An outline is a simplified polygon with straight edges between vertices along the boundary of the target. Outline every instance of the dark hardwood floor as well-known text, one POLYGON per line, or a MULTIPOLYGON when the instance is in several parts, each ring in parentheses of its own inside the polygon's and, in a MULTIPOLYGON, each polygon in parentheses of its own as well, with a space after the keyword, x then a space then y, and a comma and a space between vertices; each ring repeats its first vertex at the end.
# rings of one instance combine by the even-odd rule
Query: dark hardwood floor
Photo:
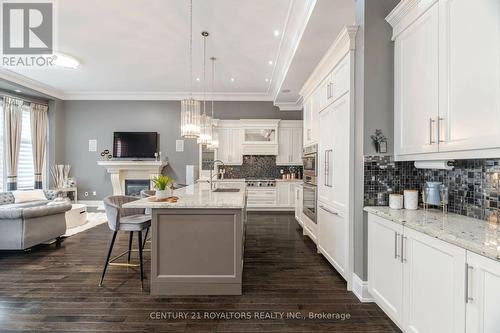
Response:
MULTIPOLYGON (((375 304, 359 302, 354 294, 346 291, 346 283, 316 250, 314 245, 302 232, 291 214, 251 214, 248 221, 242 296, 220 296, 157 298, 150 297, 147 291, 141 292, 138 270, 110 266, 102 288, 97 287, 111 234, 106 225, 102 225, 67 239, 58 247, 51 245, 38 246, 30 253, 0 251, 0 332, 28 331, 35 332, 314 332, 401 332, 375 304), (328 313, 349 314, 350 319, 306 319, 278 318, 258 319, 256 313, 264 317, 280 312, 301 313, 306 317, 311 313, 328 313), (212 315, 241 316, 246 314, 250 319, 210 319, 212 315), (182 312, 188 312, 188 318, 165 318, 165 316, 177 316, 182 312), (163 319, 152 319, 152 317, 164 315, 163 319), (191 318, 192 313, 202 318, 191 318)), ((122 234, 115 248, 115 254, 127 248, 127 235, 122 234)), ((145 253, 146 277, 149 271, 149 253, 145 253)))

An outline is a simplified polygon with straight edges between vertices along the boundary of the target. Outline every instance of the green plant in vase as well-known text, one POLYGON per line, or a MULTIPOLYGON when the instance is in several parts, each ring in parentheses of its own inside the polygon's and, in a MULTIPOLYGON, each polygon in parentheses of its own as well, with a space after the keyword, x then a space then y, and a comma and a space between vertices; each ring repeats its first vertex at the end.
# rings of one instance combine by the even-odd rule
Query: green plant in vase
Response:
POLYGON ((164 175, 160 175, 152 179, 156 192, 155 194, 158 199, 163 199, 169 197, 173 189, 174 179, 168 176, 164 175))

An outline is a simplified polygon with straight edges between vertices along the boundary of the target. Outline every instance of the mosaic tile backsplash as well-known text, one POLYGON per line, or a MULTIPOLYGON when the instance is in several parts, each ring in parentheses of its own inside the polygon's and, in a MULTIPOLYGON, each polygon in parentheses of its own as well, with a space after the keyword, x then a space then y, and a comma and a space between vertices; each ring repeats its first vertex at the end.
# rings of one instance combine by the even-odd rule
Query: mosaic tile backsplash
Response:
POLYGON ((243 162, 241 166, 224 166, 226 172, 225 177, 226 179, 231 178, 281 178, 281 169, 286 173, 295 173, 297 176, 302 175, 302 166, 276 166, 276 156, 263 156, 245 155, 243 158, 243 162))
MULTIPOLYGON (((390 193, 402 193, 406 189, 418 189, 420 193, 426 181, 437 181, 441 182, 449 187, 449 212, 498 223, 499 209, 500 205, 499 201, 500 193, 499 181, 500 175, 500 159, 457 160, 455 168, 450 170, 418 169, 414 167, 414 162, 395 162, 391 156, 366 156, 364 162, 364 204, 369 206, 388 205, 388 197, 390 193)), ((420 194, 420 202, 422 201, 420 194)))

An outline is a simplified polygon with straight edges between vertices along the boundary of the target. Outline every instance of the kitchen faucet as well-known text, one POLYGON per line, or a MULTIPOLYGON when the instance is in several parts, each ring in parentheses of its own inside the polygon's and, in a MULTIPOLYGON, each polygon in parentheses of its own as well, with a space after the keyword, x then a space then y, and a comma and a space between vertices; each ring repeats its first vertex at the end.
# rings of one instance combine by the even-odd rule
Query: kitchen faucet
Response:
POLYGON ((213 177, 218 175, 218 173, 217 172, 214 176, 213 174, 213 170, 217 162, 218 162, 224 167, 225 165, 223 161, 219 160, 214 160, 210 169, 210 176, 209 180, 210 186, 210 190, 213 190, 213 177))

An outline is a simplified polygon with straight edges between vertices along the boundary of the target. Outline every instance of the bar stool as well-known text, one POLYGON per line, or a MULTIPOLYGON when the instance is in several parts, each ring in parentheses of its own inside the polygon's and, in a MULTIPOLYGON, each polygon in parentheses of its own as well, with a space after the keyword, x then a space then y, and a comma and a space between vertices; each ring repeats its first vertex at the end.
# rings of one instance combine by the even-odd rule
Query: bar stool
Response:
POLYGON ((143 247, 142 230, 148 230, 151 224, 151 215, 146 215, 144 209, 121 208, 123 204, 138 200, 136 197, 117 195, 119 196, 109 196, 103 199, 109 227, 113 232, 114 230, 99 285, 101 287, 108 265, 122 266, 127 267, 137 267, 137 264, 130 264, 130 257, 132 250, 133 233, 138 232, 138 247, 140 267, 141 289, 143 289, 143 247), (129 232, 129 242, 128 251, 125 251, 110 260, 111 255, 118 231, 122 231, 129 232), (128 254, 128 258, 127 263, 117 263, 113 262, 126 254, 128 254))

